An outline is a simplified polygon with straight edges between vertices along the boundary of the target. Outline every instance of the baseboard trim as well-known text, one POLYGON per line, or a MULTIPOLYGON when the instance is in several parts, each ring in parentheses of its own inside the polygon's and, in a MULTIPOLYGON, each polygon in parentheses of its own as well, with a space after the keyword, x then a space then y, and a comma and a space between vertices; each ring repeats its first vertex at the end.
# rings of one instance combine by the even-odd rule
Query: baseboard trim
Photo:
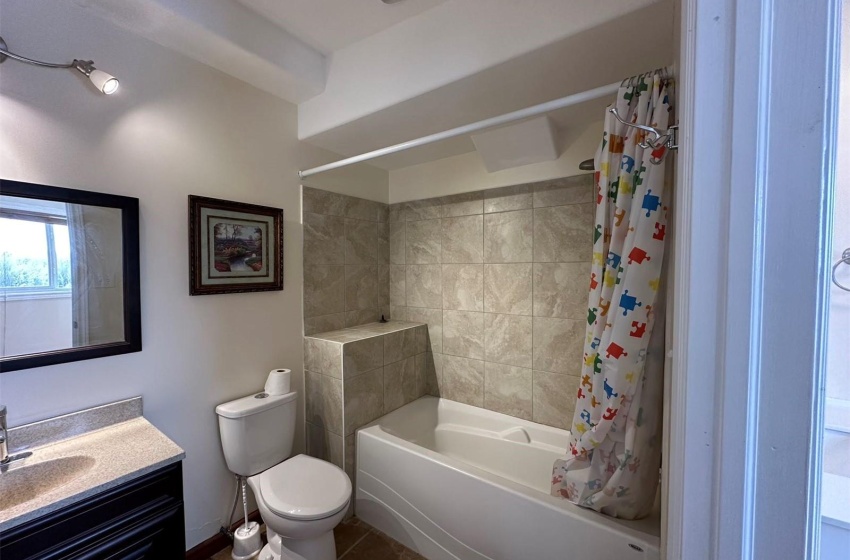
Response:
MULTIPOLYGON (((227 547, 231 545, 230 541, 223 533, 219 532, 186 552, 185 560, 206 560, 227 547)), ((261 522, 261 518, 259 510, 255 510, 249 514, 249 521, 261 522)), ((236 530, 243 522, 241 519, 230 526, 231 532, 236 530)))

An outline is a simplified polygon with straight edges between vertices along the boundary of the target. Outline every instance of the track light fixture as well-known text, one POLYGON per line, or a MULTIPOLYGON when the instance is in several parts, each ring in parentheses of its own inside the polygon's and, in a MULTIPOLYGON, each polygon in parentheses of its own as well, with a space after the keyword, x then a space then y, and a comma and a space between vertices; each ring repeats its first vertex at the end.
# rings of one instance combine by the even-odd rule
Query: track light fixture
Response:
POLYGON ((58 64, 45 62, 32 59, 18 55, 9 51, 4 40, 0 36, 0 63, 9 58, 32 65, 50 68, 64 68, 75 69, 87 76, 97 89, 108 96, 118 91, 119 83, 118 79, 111 75, 95 68, 91 60, 87 61, 75 59, 70 64, 58 64))

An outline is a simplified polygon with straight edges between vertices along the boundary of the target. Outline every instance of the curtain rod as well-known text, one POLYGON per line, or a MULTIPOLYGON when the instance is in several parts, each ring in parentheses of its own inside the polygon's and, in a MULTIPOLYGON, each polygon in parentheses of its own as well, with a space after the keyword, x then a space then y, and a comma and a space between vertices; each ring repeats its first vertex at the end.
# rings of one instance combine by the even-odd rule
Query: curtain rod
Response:
POLYGON ((621 85, 621 81, 607 85, 599 87, 533 106, 451 129, 369 152, 354 156, 299 172, 299 177, 303 179, 313 175, 391 154, 500 125, 514 121, 531 117, 616 93, 621 85))

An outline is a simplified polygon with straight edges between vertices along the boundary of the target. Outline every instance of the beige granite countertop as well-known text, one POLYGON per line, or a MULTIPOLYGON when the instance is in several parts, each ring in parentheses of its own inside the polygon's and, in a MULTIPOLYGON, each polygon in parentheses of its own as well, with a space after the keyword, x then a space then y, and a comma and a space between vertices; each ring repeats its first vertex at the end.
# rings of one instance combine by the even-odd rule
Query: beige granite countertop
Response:
POLYGON ((0 507, 8 506, 0 511, 0 531, 3 531, 119 485, 130 480, 181 460, 185 455, 183 450, 142 417, 131 419, 53 443, 31 448, 32 456, 12 463, 0 475, 0 507), (50 476, 44 475, 47 463, 59 459, 65 467, 50 470, 50 476), (40 486, 56 486, 43 493, 32 491, 40 486), (30 477, 23 469, 32 469, 30 477))

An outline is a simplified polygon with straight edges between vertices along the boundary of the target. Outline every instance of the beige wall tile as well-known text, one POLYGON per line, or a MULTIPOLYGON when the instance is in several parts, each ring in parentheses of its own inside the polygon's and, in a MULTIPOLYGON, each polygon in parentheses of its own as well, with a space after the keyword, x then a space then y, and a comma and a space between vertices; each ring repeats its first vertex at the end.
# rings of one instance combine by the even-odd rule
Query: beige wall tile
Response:
POLYGON ((443 383, 442 374, 443 354, 427 352, 425 358, 425 386, 426 394, 438 397, 441 397, 441 388, 443 383))
POLYGON ((422 200, 412 201, 404 203, 404 212, 405 220, 409 222, 414 221, 441 218, 441 206, 439 198, 433 198, 422 200))
POLYGON ((342 217, 305 213, 303 217, 304 245, 304 264, 323 265, 337 265, 344 264, 345 260, 344 235, 344 221, 342 217))
POLYGON ((406 250, 406 224, 403 222, 391 222, 389 225, 389 239, 390 263, 395 265, 405 264, 406 250))
POLYGON ((483 264, 451 264, 442 266, 442 285, 443 309, 454 310, 483 311, 483 264))
POLYGON ((383 414, 388 413, 418 398, 419 384, 417 378, 416 359, 413 355, 407 358, 384 367, 383 391, 383 414))
POLYGON ((369 308, 367 309, 355 310, 346 312, 346 327, 352 327, 375 322, 379 320, 379 310, 376 308, 369 308))
POLYGON ((452 217, 479 214, 483 214, 483 196, 481 191, 473 192, 447 196, 442 198, 442 217, 452 217))
POLYGON ((304 336, 321 333, 328 332, 341 329, 345 327, 345 313, 338 313, 334 314, 305 318, 304 321, 304 336))
POLYGON ((534 208, 593 202, 593 195, 594 175, 590 173, 566 178, 562 178, 533 184, 533 202, 534 208))
POLYGON ((348 218, 377 222, 382 204, 374 201, 346 196, 344 215, 348 218))
POLYGON ((348 475, 354 487, 356 487, 356 482, 355 478, 356 472, 356 434, 351 434, 344 437, 344 469, 348 475))
POLYGON ((400 306, 390 305, 390 318, 393 320, 407 321, 408 310, 414 308, 408 308, 405 306, 400 306))
POLYGON ((532 188, 530 184, 526 184, 490 189, 484 192, 484 212, 489 213, 510 211, 528 209, 532 208, 532 188))
POLYGON ((410 264, 433 264, 441 262, 441 249, 440 240, 441 220, 424 220, 406 223, 406 248, 405 263, 410 264))
POLYGON ((377 265, 345 265, 345 307, 347 311, 365 309, 377 309, 377 265))
POLYGON ((558 374, 534 370, 533 375, 533 421, 563 429, 570 430, 572 422, 576 399, 576 394, 580 380, 578 376, 558 374))
POLYGON ((378 239, 377 238, 377 224, 374 222, 347 218, 345 221, 345 264, 375 264, 377 260, 378 239))
POLYGON ((427 394, 427 378, 429 374, 428 368, 429 368, 428 360, 425 351, 414 356, 416 375, 416 391, 413 400, 417 399, 427 394))
POLYGON ((390 246, 389 235, 390 227, 387 222, 377 223, 377 263, 386 265, 390 263, 390 246))
POLYGON ((406 203, 398 203, 389 205, 389 210, 388 219, 389 223, 403 222, 406 221, 405 211, 406 203))
POLYGON ((533 255, 532 244, 534 228, 532 210, 516 211, 488 214, 484 218, 484 258, 486 263, 527 262, 531 262, 533 255))
POLYGON ((305 317, 311 317, 336 313, 345 311, 345 280, 344 267, 340 265, 304 265, 304 311, 305 317))
POLYGON ((331 463, 343 469, 345 464, 344 457, 343 438, 339 435, 333 433, 319 426, 316 426, 308 422, 306 425, 307 430, 306 437, 306 451, 308 455, 331 463))
POLYGON ((534 263, 533 312, 534 316, 560 317, 581 320, 586 317, 587 311, 591 263, 587 262, 579 263, 534 263))
POLYGON ((314 425, 328 430, 336 434, 342 435, 342 420, 343 412, 342 389, 342 380, 305 370, 306 408, 306 421, 314 425))
POLYGON ((309 337, 305 337, 303 342, 304 352, 304 367, 308 370, 337 378, 342 378, 342 345, 338 343, 328 341, 309 337))
POLYGON ((484 312, 490 312, 523 315, 532 315, 532 263, 518 263, 516 264, 484 264, 484 312))
POLYGON ((406 267, 403 265, 390 265, 390 283, 389 288, 390 306, 402 306, 406 305, 406 291, 405 287, 406 283, 406 267))
POLYGON ((484 330, 484 314, 479 312, 443 310, 443 353, 482 360, 484 356, 483 348, 484 330))
POLYGON ((532 317, 526 316, 486 313, 485 318, 485 361, 524 367, 528 368, 532 367, 532 317))
POLYGON ((470 359, 456 356, 444 355, 442 376, 443 384, 440 390, 442 397, 474 406, 483 407, 484 401, 484 362, 480 360, 470 359))
POLYGON ((344 344, 342 349, 343 365, 343 378, 353 377, 380 367, 383 365, 384 345, 381 335, 344 344))
POLYGON ((389 219, 389 204, 377 203, 377 221, 381 223, 388 223, 389 219))
POLYGON ((589 209, 593 204, 574 205, 534 209, 534 262, 565 262, 590 261, 592 254, 592 241, 593 219, 589 209))
POLYGON ((416 350, 417 354, 422 353, 428 351, 428 330, 427 325, 421 325, 414 328, 416 335, 416 350))
POLYGON ((478 263, 483 262, 483 227, 484 219, 482 215, 476 215, 451 218, 443 218, 442 223, 442 263, 478 263))
POLYGON ((416 308, 411 307, 407 309, 406 320, 414 322, 421 322, 427 324, 426 351, 441 353, 442 349, 443 319, 441 309, 416 308))
POLYGON ((530 369, 500 364, 485 362, 484 401, 484 407, 491 410, 512 416, 532 421, 532 370, 530 369))
POLYGON ((356 429, 374 420, 383 414, 383 367, 357 376, 344 381, 345 408, 344 412, 345 424, 345 435, 353 434, 356 429))
POLYGON ((387 308, 390 304, 390 265, 378 265, 377 270, 377 306, 380 308, 387 308))
POLYGON ((412 328, 408 328, 383 335, 383 352, 384 364, 391 364, 412 356, 417 353, 416 329, 412 328))
POLYGON ((582 365, 583 347, 586 322, 559 318, 533 317, 533 366, 535 370, 577 375, 580 373, 582 365))
MULTIPOLYGON (((424 345, 413 333, 413 345, 399 332, 385 349, 384 367, 412 359, 414 373, 405 394, 401 364, 383 377, 381 410, 398 407, 425 392, 524 418, 565 427, 571 419, 560 418, 564 407, 547 390, 556 393, 581 370, 590 255, 592 251, 593 177, 588 175, 384 206, 374 205, 376 221, 388 221, 384 234, 376 223, 376 261, 389 260, 387 288, 380 288, 383 268, 378 271, 376 310, 386 310, 392 319, 422 322, 428 326, 424 345), (385 393, 390 403, 384 406, 385 393)), ((575 400, 574 387, 569 388, 568 407, 575 400)), ((321 324, 336 325, 330 314, 321 324)))
POLYGON ((311 213, 338 216, 343 216, 345 212, 346 200, 347 197, 343 195, 309 187, 304 187, 302 196, 303 200, 303 213, 311 213))
POLYGON ((417 307, 438 308, 442 307, 442 295, 441 265, 406 265, 406 302, 408 307, 417 307))

